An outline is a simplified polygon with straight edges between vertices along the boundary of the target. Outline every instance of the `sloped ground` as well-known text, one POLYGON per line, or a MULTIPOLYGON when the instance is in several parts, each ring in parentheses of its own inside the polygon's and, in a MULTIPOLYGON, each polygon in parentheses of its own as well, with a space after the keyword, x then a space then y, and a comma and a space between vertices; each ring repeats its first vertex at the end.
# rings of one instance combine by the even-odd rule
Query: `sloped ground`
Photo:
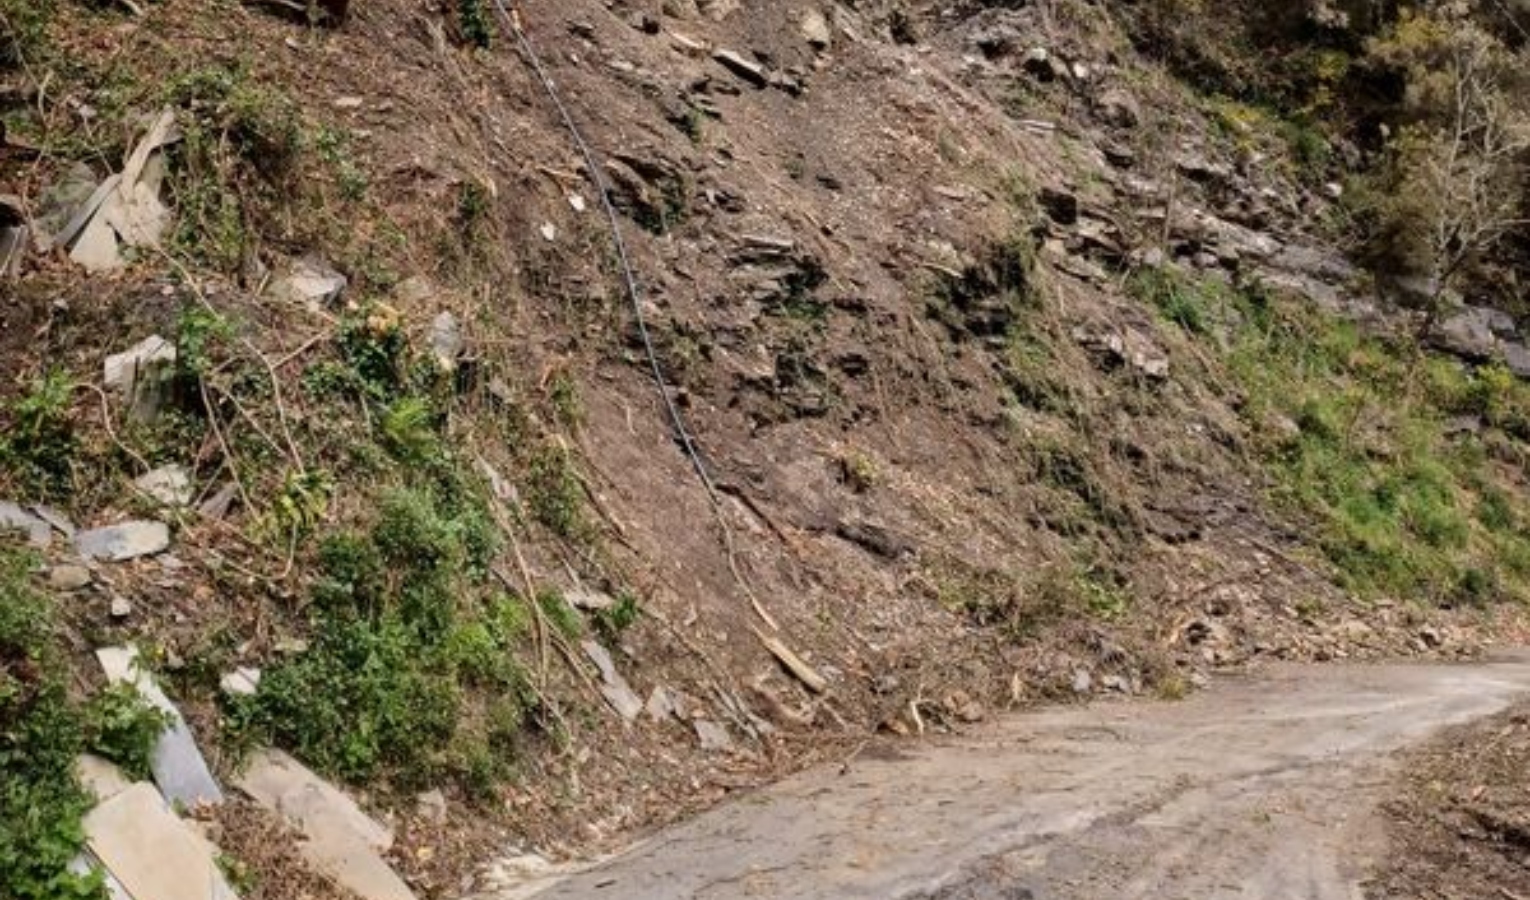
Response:
MULTIPOLYGON (((34 203, 73 158, 108 172, 136 136, 136 118, 167 103, 205 133, 181 148, 167 188, 184 230, 116 276, 87 278, 57 256, 31 259, 4 314, 4 389, 15 394, 50 365, 94 385, 102 358, 153 332, 211 342, 174 429, 138 433, 89 389, 70 396, 78 446, 63 489, 42 496, 8 469, 5 491, 55 503, 84 525, 155 511, 123 486, 150 464, 186 464, 203 494, 241 473, 244 499, 226 521, 178 513, 174 568, 153 561, 109 568, 65 609, 76 652, 110 639, 149 643, 219 770, 232 771, 248 741, 274 737, 398 815, 397 862, 425 894, 458 893, 485 854, 515 840, 554 856, 605 848, 817 760, 842 758, 878 729, 902 734, 959 729, 1003 708, 1097 693, 1181 695, 1213 668, 1256 661, 1469 653, 1515 609, 1459 600, 1454 574, 1422 603, 1387 595, 1353 600, 1303 512, 1272 501, 1265 456, 1299 424, 1242 377, 1229 353, 1256 313, 1222 300, 1190 312, 1134 285, 1153 251, 1227 282, 1252 274, 1298 290, 1281 309, 1349 302, 1352 271, 1312 231, 1327 203, 1289 164, 1250 163, 1181 88, 1136 59, 1110 19, 1083 3, 1048 18, 1031 9, 899 19, 913 43, 890 40, 882 10, 828 8, 828 44, 790 4, 668 6, 525 2, 521 18, 588 137, 607 161, 664 370, 721 494, 717 511, 672 437, 636 341, 587 172, 506 34, 488 52, 464 49, 455 17, 402 0, 359 3, 343 29, 312 29, 255 7, 169 0, 138 19, 72 5, 53 29, 61 85, 15 128, 47 151, 4 169, 7 188, 34 203), (375 528, 390 495, 442 461, 470 498, 444 531, 460 536, 495 510, 502 552, 444 592, 473 637, 494 625, 484 610, 519 610, 520 629, 489 643, 499 668, 450 660, 465 697, 462 727, 382 744, 380 764, 335 741, 356 712, 299 704, 318 691, 294 690, 250 714, 218 695, 217 678, 238 664, 322 680, 331 570, 321 539, 375 528), (463 374, 426 388, 348 382, 378 353, 414 372, 442 310, 456 314, 469 347, 463 374), (351 279, 340 302, 306 309, 264 291, 294 256, 323 255, 351 279), (627 682, 660 713, 626 725, 608 707, 580 642, 606 643, 627 682), (634 598, 642 613, 630 626, 563 602, 589 589, 634 598), (776 636, 827 682, 821 695, 784 670, 758 635, 776 636), (755 56, 771 72, 764 87, 713 59, 713 48, 755 56), (420 815, 413 794, 441 783, 451 796, 445 825, 420 815), (428 408, 423 438, 398 411, 407 400, 428 408), (1061 69, 1026 61, 1030 45, 1045 44, 1061 69), (112 597, 132 597, 132 615, 112 618, 112 597), (410 767, 396 761, 411 746, 429 758, 410 767)), ((1345 388, 1364 370, 1376 379, 1337 432, 1364 436, 1368 460, 1400 455, 1381 413, 1404 368, 1356 339, 1302 391, 1345 388)), ((1508 484, 1509 529, 1523 505, 1523 442, 1478 416, 1489 481, 1508 484)), ((391 605, 417 573, 395 553, 382 591, 391 605)), ((1463 554, 1492 555, 1499 537, 1471 524, 1463 554)), ((1431 450, 1479 443, 1430 420, 1431 450)), ((381 643, 378 654, 403 670, 412 654, 381 643)), ((474 556, 448 539, 444 559, 474 556)))

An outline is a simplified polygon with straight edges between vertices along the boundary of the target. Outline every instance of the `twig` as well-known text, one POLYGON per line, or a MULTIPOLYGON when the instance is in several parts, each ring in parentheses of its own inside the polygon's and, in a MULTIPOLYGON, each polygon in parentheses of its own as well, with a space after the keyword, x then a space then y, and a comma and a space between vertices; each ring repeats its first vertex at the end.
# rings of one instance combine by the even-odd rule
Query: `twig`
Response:
POLYGON ((144 458, 126 445, 116 434, 111 424, 110 401, 105 391, 97 385, 91 384, 78 384, 77 388, 90 390, 97 394, 101 400, 102 406, 102 423, 109 437, 118 448, 139 464, 144 472, 149 472, 152 468, 144 458))
POLYGON ((210 400, 205 383, 198 378, 199 391, 203 406, 216 438, 228 464, 229 473, 237 488, 245 508, 249 510, 257 509, 251 501, 238 470, 237 458, 233 453, 218 422, 217 413, 210 400))

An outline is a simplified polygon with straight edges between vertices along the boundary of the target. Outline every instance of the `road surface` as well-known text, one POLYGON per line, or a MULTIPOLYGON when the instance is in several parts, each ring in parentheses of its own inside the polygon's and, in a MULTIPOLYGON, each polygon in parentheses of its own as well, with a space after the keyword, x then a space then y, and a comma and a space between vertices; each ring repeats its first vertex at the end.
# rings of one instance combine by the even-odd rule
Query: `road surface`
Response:
POLYGON ((1383 847, 1375 806, 1385 794, 1395 752, 1452 725, 1493 714, 1530 692, 1530 654, 1469 664, 1280 668, 1251 677, 1226 678, 1185 702, 1109 703, 1013 716, 976 735, 862 754, 847 765, 808 772, 662 833, 612 860, 534 893, 537 900, 710 900, 776 898, 839 900, 1074 900, 1246 898, 1262 900, 1348 900, 1362 898, 1366 869, 1383 847))

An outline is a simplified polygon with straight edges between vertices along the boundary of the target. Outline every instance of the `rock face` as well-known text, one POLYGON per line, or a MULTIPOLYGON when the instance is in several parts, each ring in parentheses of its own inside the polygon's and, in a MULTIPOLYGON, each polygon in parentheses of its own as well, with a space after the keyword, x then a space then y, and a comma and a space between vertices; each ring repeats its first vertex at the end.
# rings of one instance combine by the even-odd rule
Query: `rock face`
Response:
POLYGON ((379 856, 393 845, 392 832, 366 815, 348 796, 322 779, 288 755, 276 750, 266 750, 255 753, 245 774, 238 780, 238 787, 263 806, 284 818, 305 837, 300 851, 315 868, 333 877, 339 884, 366 900, 414 900, 414 894, 379 856))
POLYGON ((147 672, 140 666, 137 650, 131 647, 98 649, 96 655, 109 680, 115 683, 131 683, 147 701, 170 716, 171 726, 161 734, 155 745, 150 763, 153 778, 167 799, 189 808, 204 804, 222 803, 223 795, 200 752, 185 720, 147 672))
POLYGON ((110 562, 121 562, 164 552, 170 545, 170 535, 168 526, 160 522, 148 521, 132 521, 120 524, 81 532, 75 537, 76 549, 85 559, 97 559, 110 562))

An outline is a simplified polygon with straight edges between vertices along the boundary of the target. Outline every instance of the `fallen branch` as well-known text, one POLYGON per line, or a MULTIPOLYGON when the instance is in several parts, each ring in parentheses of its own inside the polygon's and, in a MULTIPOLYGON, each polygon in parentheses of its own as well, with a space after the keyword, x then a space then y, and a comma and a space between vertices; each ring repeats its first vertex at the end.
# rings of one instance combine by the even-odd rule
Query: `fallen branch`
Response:
POLYGON ((780 640, 755 629, 756 634, 764 645, 790 673, 805 685, 813 693, 822 694, 828 691, 828 681, 780 640))

